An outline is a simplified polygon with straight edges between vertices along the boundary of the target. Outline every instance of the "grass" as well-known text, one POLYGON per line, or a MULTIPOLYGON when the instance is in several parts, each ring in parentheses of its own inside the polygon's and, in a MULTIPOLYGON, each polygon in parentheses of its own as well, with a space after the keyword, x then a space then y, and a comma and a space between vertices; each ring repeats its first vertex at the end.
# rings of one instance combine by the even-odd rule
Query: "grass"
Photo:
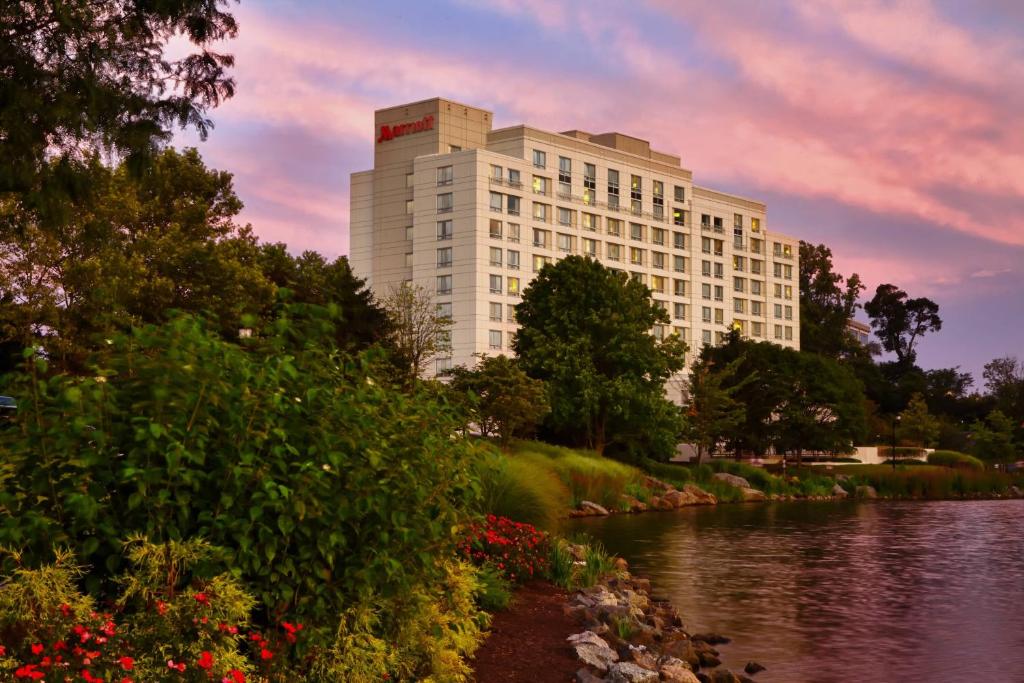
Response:
MULTIPOLYGON (((1008 475, 994 471, 947 467, 925 464, 910 465, 899 464, 894 472, 889 465, 850 465, 838 466, 833 469, 833 475, 845 475, 850 478, 841 484, 850 492, 860 485, 871 485, 882 497, 925 499, 949 499, 1007 493, 1009 487, 1015 483, 1019 486, 1024 477, 1017 475, 1008 475)), ((810 468, 798 471, 801 476, 810 468)))
POLYGON ((544 471, 554 474, 569 493, 565 507, 575 507, 584 500, 592 501, 610 509, 621 509, 623 495, 634 495, 643 481, 643 474, 639 469, 611 459, 602 457, 591 451, 578 450, 532 441, 520 441, 513 444, 508 459, 531 465, 535 474, 544 471))
POLYGON ((948 467, 964 467, 976 470, 984 470, 984 464, 980 459, 963 453, 947 450, 936 450, 928 455, 927 462, 929 464, 948 467))
POLYGON ((491 513, 518 521, 529 523, 546 530, 554 529, 559 519, 565 515, 570 497, 570 492, 555 472, 547 468, 539 468, 529 461, 506 456, 495 451, 476 464, 481 483, 480 513, 491 513))

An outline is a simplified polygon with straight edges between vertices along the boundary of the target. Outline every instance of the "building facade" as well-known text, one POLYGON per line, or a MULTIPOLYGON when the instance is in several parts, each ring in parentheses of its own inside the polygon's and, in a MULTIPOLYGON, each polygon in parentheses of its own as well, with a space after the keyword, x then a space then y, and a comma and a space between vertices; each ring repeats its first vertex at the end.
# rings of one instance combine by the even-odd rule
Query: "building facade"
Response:
POLYGON ((647 141, 619 133, 591 134, 577 129, 557 134, 522 125, 493 129, 491 112, 438 98, 376 111, 374 169, 351 174, 350 263, 379 296, 408 280, 423 285, 435 294, 440 310, 452 318, 451 358, 439 359, 435 371, 474 363, 476 353, 508 353, 516 327, 513 307, 540 268, 570 254, 586 255, 644 282, 672 321, 651 331, 657 336, 679 333, 692 350, 719 342, 733 327, 749 338, 799 348, 798 240, 768 230, 765 204, 697 185, 679 157, 653 150, 647 141))

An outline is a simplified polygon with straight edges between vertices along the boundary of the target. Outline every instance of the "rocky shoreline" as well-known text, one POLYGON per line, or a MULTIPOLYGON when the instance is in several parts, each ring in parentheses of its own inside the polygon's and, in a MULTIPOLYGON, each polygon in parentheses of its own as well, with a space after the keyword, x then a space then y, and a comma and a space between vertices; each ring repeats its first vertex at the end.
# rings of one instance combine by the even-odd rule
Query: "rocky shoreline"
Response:
POLYGON ((630 576, 626 561, 620 558, 616 562, 616 574, 602 579, 596 586, 575 592, 564 607, 565 613, 582 623, 582 630, 568 637, 567 642, 573 650, 580 666, 575 675, 576 683, 754 683, 752 676, 765 668, 755 662, 749 661, 741 674, 722 667, 717 646, 729 642, 729 638, 716 634, 689 634, 685 628, 682 618, 667 599, 652 596, 650 580, 630 576))

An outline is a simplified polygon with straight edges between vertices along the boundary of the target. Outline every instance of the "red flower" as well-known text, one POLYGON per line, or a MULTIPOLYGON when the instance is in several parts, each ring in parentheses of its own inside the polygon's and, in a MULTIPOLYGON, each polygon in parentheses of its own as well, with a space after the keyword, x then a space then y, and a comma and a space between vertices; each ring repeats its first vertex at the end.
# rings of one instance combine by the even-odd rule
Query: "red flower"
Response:
POLYGON ((208 670, 212 668, 213 664, 213 658, 209 651, 203 651, 201 655, 197 661, 197 665, 204 670, 208 670))
POLYGON ((271 651, 264 647, 261 651, 260 655, 262 660, 266 661, 272 659, 273 655, 271 651))
POLYGON ((126 656, 121 656, 117 661, 124 671, 129 671, 133 670, 134 662, 133 658, 126 656))
POLYGON ((72 611, 71 607, 66 603, 60 605, 60 610, 62 614, 65 618, 71 615, 72 611))
POLYGON ((31 651, 33 655, 40 655, 45 649, 43 643, 31 644, 31 651))
POLYGON ((233 669, 228 672, 228 676, 223 677, 221 683, 245 683, 245 678, 244 673, 236 669, 233 669))
POLYGON ((167 664, 168 668, 174 670, 181 672, 185 671, 187 665, 183 662, 174 663, 173 659, 168 659, 167 664))
POLYGON ((35 664, 27 664, 15 670, 15 678, 25 678, 33 680, 43 679, 45 675, 43 672, 37 670, 35 664))
POLYGON ((93 676, 87 669, 83 669, 81 673, 83 679, 89 683, 105 683, 105 680, 102 678, 93 676))
POLYGON ((158 614, 163 615, 167 612, 167 605, 163 601, 157 600, 155 604, 158 614))
POLYGON ((207 594, 202 592, 194 594, 194 598, 196 602, 202 605, 207 606, 209 605, 209 598, 207 594))

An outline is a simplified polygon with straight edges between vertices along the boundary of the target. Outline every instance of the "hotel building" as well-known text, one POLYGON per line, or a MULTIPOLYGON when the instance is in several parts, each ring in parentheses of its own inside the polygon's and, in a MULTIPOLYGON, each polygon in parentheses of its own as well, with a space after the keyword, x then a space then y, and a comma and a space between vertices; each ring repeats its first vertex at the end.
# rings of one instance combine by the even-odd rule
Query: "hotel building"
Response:
POLYGON ((798 240, 768 230, 764 203, 696 185, 679 157, 651 149, 650 142, 616 132, 593 134, 577 130, 553 133, 522 125, 493 129, 490 111, 437 98, 379 110, 375 112, 374 169, 352 174, 350 206, 350 265, 380 296, 407 280, 423 285, 435 294, 440 309, 452 317, 451 357, 437 360, 436 371, 474 362, 474 353, 508 353, 516 327, 513 307, 541 267, 569 254, 587 255, 644 282, 672 321, 651 331, 657 336, 679 333, 693 350, 720 341, 731 327, 753 339, 799 348, 798 240))

